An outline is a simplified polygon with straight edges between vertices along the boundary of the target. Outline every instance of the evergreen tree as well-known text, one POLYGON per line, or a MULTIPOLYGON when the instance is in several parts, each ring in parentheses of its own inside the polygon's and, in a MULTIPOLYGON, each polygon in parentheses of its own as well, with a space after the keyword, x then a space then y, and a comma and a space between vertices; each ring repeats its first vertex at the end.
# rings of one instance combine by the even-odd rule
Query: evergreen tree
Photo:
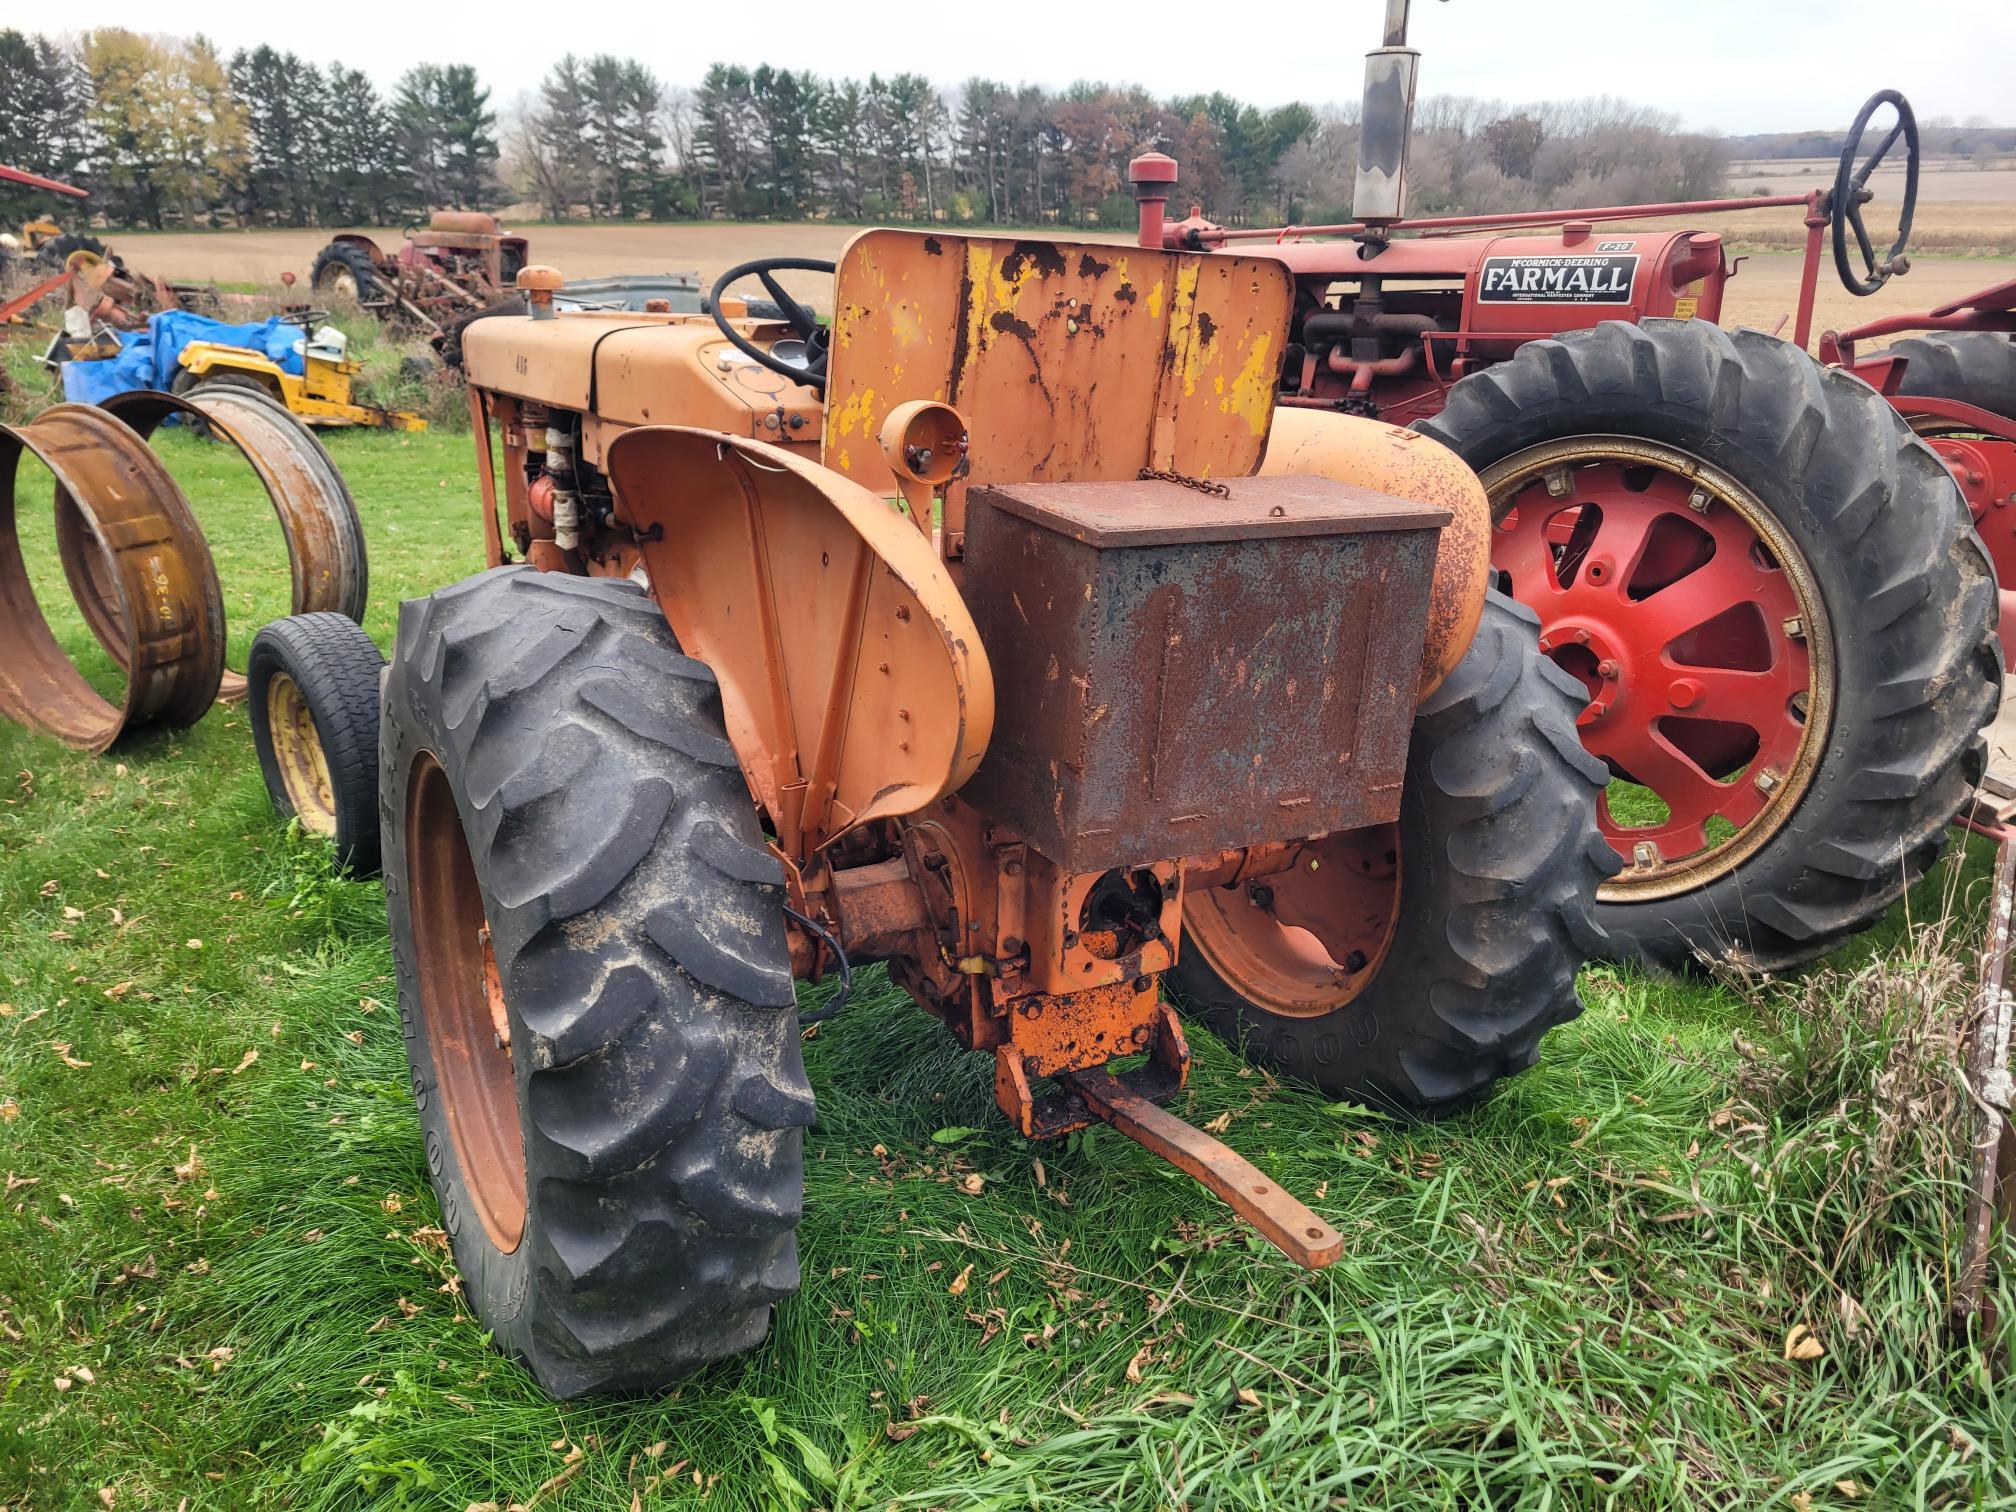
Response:
POLYGON ((417 208, 411 178, 390 110, 366 74, 338 63, 329 66, 322 90, 323 112, 320 139, 325 159, 320 220, 325 225, 381 225, 395 222, 409 209, 417 208))
POLYGON ((403 75, 396 88, 392 106, 397 138, 420 196, 428 207, 479 208, 496 203, 495 165, 498 158, 494 113, 489 109, 489 91, 479 84, 472 66, 464 64, 420 64, 403 75))
MULTIPOLYGON (((8 106, 0 115, 0 162, 64 182, 76 183, 89 145, 85 119, 90 83, 73 53, 46 38, 0 29, 0 97, 8 106)), ((40 190, 0 184, 0 217, 10 226, 33 216, 63 212, 54 201, 73 206, 78 202, 40 190)))
POLYGON ((262 46, 250 52, 241 51, 230 60, 229 82, 244 112, 248 141, 248 160, 242 201, 244 220, 253 224, 271 221, 293 226, 309 225, 322 205, 330 155, 325 136, 332 123, 324 96, 324 82, 319 72, 301 57, 262 46))

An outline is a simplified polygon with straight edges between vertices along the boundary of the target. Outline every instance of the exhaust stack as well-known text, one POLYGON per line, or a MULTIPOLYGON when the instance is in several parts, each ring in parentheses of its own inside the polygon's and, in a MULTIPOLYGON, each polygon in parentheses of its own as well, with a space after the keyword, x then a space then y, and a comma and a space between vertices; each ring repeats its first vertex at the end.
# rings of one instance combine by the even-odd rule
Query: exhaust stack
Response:
POLYGON ((1394 222, 1404 216, 1406 166, 1420 53, 1406 46, 1410 0, 1387 0, 1383 46, 1367 55, 1358 168, 1353 201, 1353 219, 1372 225, 1394 222))

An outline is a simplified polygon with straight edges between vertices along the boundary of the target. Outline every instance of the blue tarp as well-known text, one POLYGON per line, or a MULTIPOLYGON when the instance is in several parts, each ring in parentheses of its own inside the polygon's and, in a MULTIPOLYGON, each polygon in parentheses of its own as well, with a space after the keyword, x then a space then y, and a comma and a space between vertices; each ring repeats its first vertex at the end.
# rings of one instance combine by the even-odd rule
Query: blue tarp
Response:
POLYGON ((103 360, 66 362, 61 366, 65 399, 95 404, 123 392, 148 389, 169 390, 179 368, 179 355, 190 342, 207 341, 261 352, 288 373, 300 376, 304 370, 302 327, 274 318, 253 324, 235 325, 186 311, 166 311, 152 315, 145 330, 120 334, 121 350, 118 356, 103 360))

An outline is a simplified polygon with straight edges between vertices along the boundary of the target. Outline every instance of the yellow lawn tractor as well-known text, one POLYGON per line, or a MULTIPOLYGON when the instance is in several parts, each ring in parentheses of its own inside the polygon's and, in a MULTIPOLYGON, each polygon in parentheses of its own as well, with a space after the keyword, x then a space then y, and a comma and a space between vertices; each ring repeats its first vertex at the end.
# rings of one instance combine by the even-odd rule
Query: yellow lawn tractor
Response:
POLYGON ((179 394, 201 382, 222 383, 257 389, 276 399, 303 422, 314 427, 366 426, 413 431, 426 430, 426 421, 416 413, 357 403, 353 397, 354 379, 363 365, 347 356, 347 336, 330 325, 312 326, 313 314, 304 316, 304 373, 291 375, 262 351, 214 342, 193 341, 182 349, 172 390, 179 394))

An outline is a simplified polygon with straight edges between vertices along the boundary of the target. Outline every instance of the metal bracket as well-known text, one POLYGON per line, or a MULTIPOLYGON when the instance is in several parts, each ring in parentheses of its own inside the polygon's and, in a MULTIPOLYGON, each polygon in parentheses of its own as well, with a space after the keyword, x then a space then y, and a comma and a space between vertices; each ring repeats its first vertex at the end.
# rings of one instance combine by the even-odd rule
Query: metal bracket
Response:
POLYGON ((996 1097, 1004 1112, 1027 1138, 1052 1138, 1101 1121, 1193 1176, 1295 1263, 1311 1270, 1327 1267, 1341 1255, 1342 1235, 1224 1143, 1157 1106, 1184 1086, 1191 1057, 1172 1009, 1165 1003, 1158 1006, 1146 1063, 1116 1075, 1105 1067, 1064 1073, 1055 1079, 1061 1091, 1038 1099, 1032 1096, 1022 1057, 1011 1044, 996 1051, 996 1097))

